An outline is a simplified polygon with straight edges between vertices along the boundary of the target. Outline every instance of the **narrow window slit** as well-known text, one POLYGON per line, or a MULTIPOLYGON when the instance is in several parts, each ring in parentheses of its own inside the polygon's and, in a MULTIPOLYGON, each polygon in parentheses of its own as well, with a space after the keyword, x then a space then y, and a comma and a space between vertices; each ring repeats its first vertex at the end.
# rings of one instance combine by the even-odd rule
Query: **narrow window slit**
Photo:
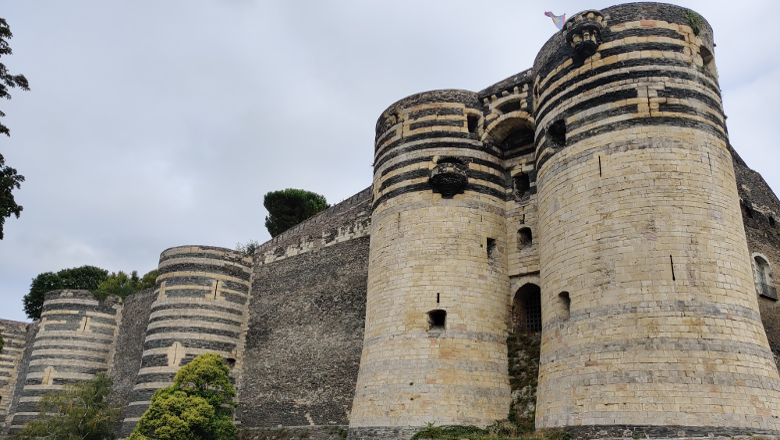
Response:
POLYGON ((495 253, 497 249, 496 239, 492 238, 487 238, 487 255, 489 258, 494 256, 495 253))
POLYGON ((674 267, 673 258, 671 254, 670 257, 670 261, 671 265, 672 277, 673 281, 677 280, 675 278, 674 267))
POLYGON ((558 295, 561 306, 562 316, 564 320, 568 320, 570 316, 570 311, 571 303, 570 294, 567 292, 562 292, 558 295))
POLYGON ((518 230, 517 236, 517 240, 518 250, 528 249, 532 246, 533 240, 532 236, 532 232, 530 228, 525 227, 518 230))
POLYGON ((437 293, 436 300, 437 304, 440 303, 440 295, 441 294, 437 293))
POLYGON ((468 131, 471 133, 476 133, 478 129, 478 127, 479 117, 475 115, 469 115, 471 116, 467 116, 467 123, 468 131))
POLYGON ((599 176, 602 177, 602 166, 600 156, 598 157, 599 171, 599 176))

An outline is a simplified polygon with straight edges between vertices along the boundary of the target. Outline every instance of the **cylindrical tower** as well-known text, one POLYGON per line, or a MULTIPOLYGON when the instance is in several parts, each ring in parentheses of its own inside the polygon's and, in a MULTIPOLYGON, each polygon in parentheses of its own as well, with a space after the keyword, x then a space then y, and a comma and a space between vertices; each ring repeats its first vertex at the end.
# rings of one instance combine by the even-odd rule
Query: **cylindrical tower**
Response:
POLYGON ((482 114, 475 92, 447 90, 418 94, 399 101, 382 114, 377 125, 373 187, 374 195, 364 344, 350 425, 350 439, 404 438, 429 422, 440 424, 471 424, 483 426, 506 416, 510 401, 506 345, 509 283, 506 268, 505 180, 499 151, 480 142, 477 133, 482 114))
POLYGON ((712 30, 698 13, 672 5, 639 3, 576 14, 544 47, 535 61, 535 100, 540 256, 543 325, 536 425, 540 428, 565 427, 582 430, 615 428, 621 436, 627 427, 652 435, 693 435, 704 433, 777 432, 780 428, 780 381, 759 315, 726 130, 713 54, 712 30))
POLYGON ((145 340, 141 367, 137 376, 132 398, 127 410, 121 434, 129 435, 149 405, 151 397, 157 390, 171 385, 180 367, 187 364, 197 355, 208 352, 223 355, 234 373, 241 368, 242 360, 240 342, 247 311, 252 258, 244 253, 221 248, 198 246, 186 246, 168 249, 161 253, 155 290, 157 298, 152 305, 145 340))
POLYGON ((92 379, 98 373, 104 373, 108 371, 121 305, 119 297, 111 296, 100 302, 91 292, 84 290, 57 290, 46 293, 42 311, 40 327, 35 339, 20 400, 10 424, 11 432, 21 429, 24 424, 37 417, 41 411, 35 406, 44 394, 61 390, 65 385, 92 379))

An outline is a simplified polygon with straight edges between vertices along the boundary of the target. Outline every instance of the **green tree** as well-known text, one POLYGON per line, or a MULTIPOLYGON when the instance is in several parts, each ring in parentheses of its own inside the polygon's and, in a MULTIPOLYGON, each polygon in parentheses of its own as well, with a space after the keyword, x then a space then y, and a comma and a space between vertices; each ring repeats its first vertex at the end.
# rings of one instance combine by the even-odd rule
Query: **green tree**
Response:
POLYGON ((246 254, 250 256, 253 255, 256 249, 259 248, 260 244, 258 241, 250 239, 246 244, 238 242, 236 245, 235 250, 246 254))
POLYGON ((65 386, 61 392, 45 394, 37 405, 40 412, 38 418, 28 423, 25 428, 13 437, 18 440, 49 439, 54 440, 101 440, 113 438, 113 429, 121 414, 120 408, 115 404, 109 402, 107 398, 112 393, 112 379, 104 373, 98 373, 94 379, 65 386))
POLYGON ((51 272, 47 272, 40 274, 32 280, 30 292, 23 297, 24 309, 28 317, 32 319, 39 319, 41 316, 45 294, 51 290, 64 289, 81 289, 93 291, 97 289, 101 282, 107 279, 108 270, 86 265, 78 268, 64 269, 56 273, 51 272))
POLYGON ((290 228, 313 216, 329 207, 324 196, 308 191, 297 189, 284 189, 286 190, 274 191, 265 194, 263 203, 269 214, 265 219, 265 225, 272 237, 275 237, 290 228))
MULTIPOLYGON (((17 204, 12 193, 13 189, 19 189, 25 178, 17 173, 16 169, 6 166, 4 158, 0 153, 0 240, 4 239, 3 228, 5 219, 14 214, 18 219, 24 207, 17 204)), ((11 99, 9 89, 18 87, 23 90, 29 90, 28 80, 22 75, 13 75, 9 73, 5 65, 0 62, 0 98, 11 99)), ((0 18, 0 58, 5 55, 11 55, 12 51, 8 42, 13 36, 5 19, 0 18)), ((0 133, 10 136, 10 130, 0 121, 0 133)), ((0 110, 0 117, 5 117, 4 113, 0 110)))
POLYGON ((128 440, 231 440, 235 438, 236 429, 230 416, 236 405, 233 401, 235 391, 229 379, 229 369, 224 364, 221 355, 207 353, 198 356, 191 362, 180 369, 175 378, 173 386, 159 390, 153 395, 150 407, 144 414, 128 440))
POLYGON ((155 269, 145 274, 141 279, 140 284, 140 290, 143 290, 155 287, 158 274, 158 270, 155 269))
MULTIPOLYGON (((24 176, 18 174, 15 169, 5 165, 4 157, 0 153, 0 240, 4 239, 3 228, 5 220, 13 215, 18 219, 24 207, 17 204, 14 198, 12 191, 21 187, 21 183, 25 180, 24 176)), ((0 111, 0 116, 3 114, 0 111)))
POLYGON ((100 283, 93 293, 101 300, 109 295, 116 295, 124 298, 129 295, 154 286, 156 281, 157 274, 157 270, 153 270, 146 274, 140 279, 136 270, 129 275, 122 271, 109 274, 107 278, 100 283))

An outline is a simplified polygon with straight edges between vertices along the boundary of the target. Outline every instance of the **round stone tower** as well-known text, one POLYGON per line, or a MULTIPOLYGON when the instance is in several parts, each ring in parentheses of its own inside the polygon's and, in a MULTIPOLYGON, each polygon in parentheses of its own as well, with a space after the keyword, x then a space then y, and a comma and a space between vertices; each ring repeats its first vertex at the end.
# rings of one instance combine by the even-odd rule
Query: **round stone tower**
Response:
POLYGON ((510 401, 507 366, 508 277, 506 271, 506 229, 504 213, 504 178, 499 151, 482 143, 476 133, 483 114, 475 92, 444 90, 417 94, 395 103, 381 115, 377 125, 373 187, 374 195, 364 346, 350 423, 350 439, 403 438, 429 423, 486 425, 507 415, 510 401))
POLYGON ((142 362, 121 432, 124 436, 129 435, 149 405, 152 396, 157 390, 171 385, 178 370, 198 355, 209 352, 220 354, 232 369, 231 376, 242 366, 241 332, 245 322, 249 293, 252 258, 244 253, 222 248, 199 246, 184 246, 164 250, 160 256, 155 291, 157 298, 152 305, 144 345, 142 362))
POLYGON ((656 436, 707 433, 772 432, 780 431, 780 382, 759 314, 718 84, 711 27, 695 12, 671 5, 640 3, 578 13, 569 19, 564 29, 548 41, 535 61, 534 89, 543 331, 536 420, 537 428, 568 427, 585 431, 614 428, 620 436, 626 428, 656 436))
POLYGON ((39 416, 40 410, 36 406, 44 394, 61 391, 66 385, 93 379, 97 373, 108 373, 114 346, 114 336, 121 314, 121 298, 112 295, 100 302, 93 294, 86 290, 56 290, 46 293, 43 305, 39 330, 36 335, 20 400, 9 426, 11 433, 22 429, 23 425, 39 416))

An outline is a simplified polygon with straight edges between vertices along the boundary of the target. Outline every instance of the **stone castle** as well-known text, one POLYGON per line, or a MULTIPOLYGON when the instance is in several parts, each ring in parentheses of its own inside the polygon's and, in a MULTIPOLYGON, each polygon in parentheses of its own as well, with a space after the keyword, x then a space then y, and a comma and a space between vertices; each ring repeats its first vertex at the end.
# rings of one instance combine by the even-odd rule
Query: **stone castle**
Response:
POLYGON ((406 439, 428 423, 486 425, 507 416, 512 399, 507 341, 512 334, 535 334, 541 339, 536 408, 537 428, 562 428, 583 436, 661 437, 753 434, 780 435, 780 382, 775 356, 780 353, 780 313, 772 272, 780 262, 780 202, 758 173, 748 168, 729 143, 715 64, 712 29, 697 13, 668 4, 636 3, 577 13, 543 47, 531 68, 480 91, 440 90, 409 96, 388 107, 376 125, 374 180, 372 186, 262 245, 253 255, 207 246, 178 247, 162 251, 156 288, 125 298, 99 301, 86 291, 57 291, 47 294, 42 319, 31 324, 0 321, 6 346, 0 358, 0 419, 10 433, 38 414, 34 406, 42 394, 106 371, 115 378, 115 398, 125 406, 119 436, 129 435, 156 390, 169 385, 178 369, 200 353, 215 352, 226 358, 239 393, 235 419, 240 428, 348 428, 350 439, 406 439))

